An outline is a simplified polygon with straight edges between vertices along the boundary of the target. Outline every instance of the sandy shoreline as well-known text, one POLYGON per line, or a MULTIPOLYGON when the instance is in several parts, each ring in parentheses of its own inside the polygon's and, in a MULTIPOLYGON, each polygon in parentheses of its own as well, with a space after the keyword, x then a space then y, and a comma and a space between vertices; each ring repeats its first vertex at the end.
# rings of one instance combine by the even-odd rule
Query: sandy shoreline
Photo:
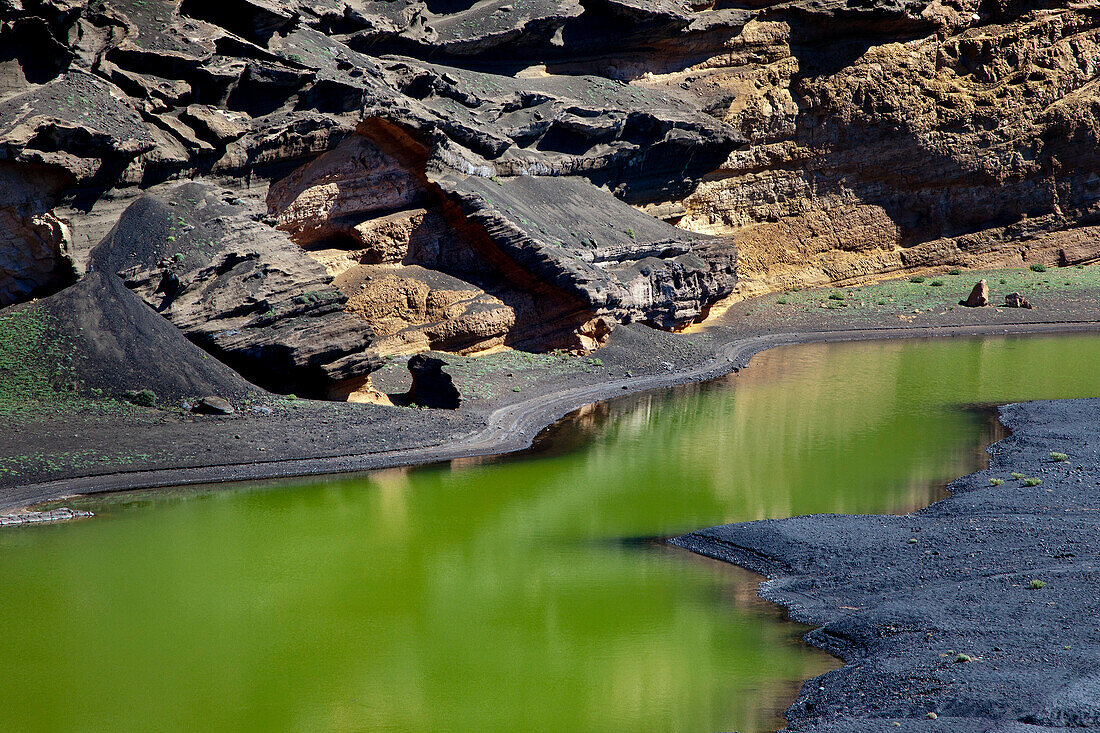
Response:
POLYGON ((855 341, 882 339, 1088 332, 1100 331, 1100 321, 979 324, 974 325, 913 326, 768 333, 738 337, 714 343, 709 356, 696 365, 617 379, 606 379, 579 386, 572 386, 487 409, 480 407, 481 428, 438 442, 425 441, 421 444, 389 450, 333 455, 294 455, 277 459, 165 468, 150 467, 133 470, 73 476, 0 488, 0 509, 10 510, 73 495, 213 483, 288 478, 363 471, 514 452, 529 447, 539 432, 567 414, 586 405, 619 396, 715 378, 745 367, 753 355, 770 348, 801 343, 855 341))

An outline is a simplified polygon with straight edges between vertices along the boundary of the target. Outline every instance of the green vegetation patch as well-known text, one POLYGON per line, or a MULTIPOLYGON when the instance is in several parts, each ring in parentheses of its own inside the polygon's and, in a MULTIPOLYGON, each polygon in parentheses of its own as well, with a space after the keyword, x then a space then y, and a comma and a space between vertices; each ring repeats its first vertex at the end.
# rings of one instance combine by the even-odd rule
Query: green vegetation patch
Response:
POLYGON ((73 366, 74 350, 71 344, 59 335, 51 316, 40 306, 33 306, 0 313, 0 416, 30 416, 71 412, 82 410, 132 410, 123 403, 98 395, 85 393, 83 386, 76 378, 73 366))
POLYGON ((114 452, 103 452, 93 449, 50 453, 38 453, 0 457, 0 478, 78 470, 82 471, 98 468, 106 468, 115 469, 167 458, 169 454, 165 451, 155 451, 151 453, 122 451, 114 452))
POLYGON ((463 396, 474 398, 494 398, 505 392, 517 392, 532 386, 541 378, 573 372, 594 373, 603 366, 600 358, 576 356, 564 351, 557 351, 546 353, 535 353, 516 350, 510 350, 493 354, 475 357, 446 356, 448 366, 443 369, 451 375, 463 396))
POLYGON ((1049 294, 1100 290, 1100 267, 1095 266, 1035 269, 1028 267, 1005 269, 962 271, 955 268, 946 273, 955 277, 940 276, 932 279, 920 275, 847 288, 795 289, 762 297, 759 301, 763 307, 772 303, 786 305, 785 312, 844 307, 878 313, 910 314, 914 311, 949 310, 958 307, 958 302, 966 298, 977 281, 984 278, 989 286, 992 306, 1000 307, 1009 293, 1018 292, 1028 299, 1049 294))

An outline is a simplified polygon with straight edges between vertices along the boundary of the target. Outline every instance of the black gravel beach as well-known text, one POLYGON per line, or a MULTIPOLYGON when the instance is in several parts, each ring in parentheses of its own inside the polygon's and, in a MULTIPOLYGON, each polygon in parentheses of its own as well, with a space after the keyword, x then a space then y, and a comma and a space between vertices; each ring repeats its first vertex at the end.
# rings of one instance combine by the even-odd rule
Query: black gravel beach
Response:
POLYGON ((760 594, 788 608, 793 619, 817 626, 805 639, 844 660, 844 667, 807 682, 787 714, 791 730, 824 732, 866 730, 992 731, 1016 731, 1100 726, 1100 552, 1100 399, 1019 403, 1001 409, 1001 419, 1013 435, 991 447, 989 468, 950 483, 951 497, 907 516, 818 515, 723 526, 694 532, 672 540, 675 545, 752 569, 769 577, 760 594))

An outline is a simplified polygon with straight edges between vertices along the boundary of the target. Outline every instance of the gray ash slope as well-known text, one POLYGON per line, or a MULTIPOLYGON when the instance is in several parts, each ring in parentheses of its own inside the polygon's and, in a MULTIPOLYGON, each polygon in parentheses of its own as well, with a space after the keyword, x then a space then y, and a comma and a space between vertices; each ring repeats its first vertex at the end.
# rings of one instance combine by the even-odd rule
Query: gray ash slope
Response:
POLYGON ((48 321, 48 333, 42 347, 53 346, 68 358, 63 362, 68 369, 58 370, 68 383, 52 384, 55 388, 120 397, 126 392, 153 389, 161 403, 214 395, 236 400, 259 391, 221 362, 208 356, 147 306, 116 277, 102 273, 91 273, 75 285, 48 298, 15 308, 35 310, 48 321))
POLYGON ((1054 727, 1100 728, 1100 399, 1022 403, 1001 408, 1002 419, 1013 435, 991 447, 990 467, 949 484, 952 497, 907 516, 818 515, 715 527, 675 538, 673 543, 705 555, 739 564, 768 576, 760 594, 789 608, 794 619, 821 627, 809 633, 806 640, 841 657, 844 667, 807 682, 787 714, 791 730, 825 732, 903 729, 937 731, 1034 731, 1054 727), (1036 487, 1010 477, 1013 472, 1042 480, 1036 487), (1068 454, 1068 462, 1054 462, 1051 452, 1068 454))

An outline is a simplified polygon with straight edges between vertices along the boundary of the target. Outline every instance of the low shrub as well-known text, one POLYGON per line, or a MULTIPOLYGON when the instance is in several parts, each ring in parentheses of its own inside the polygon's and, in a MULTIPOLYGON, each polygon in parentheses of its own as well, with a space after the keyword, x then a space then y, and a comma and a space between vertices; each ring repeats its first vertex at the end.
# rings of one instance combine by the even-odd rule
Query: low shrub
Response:
POLYGON ((1046 584, 1044 581, 1037 579, 1032 579, 1029 584, 1029 589, 1036 590, 1044 588, 1046 584))
POLYGON ((156 402, 156 395, 152 390, 144 389, 135 393, 131 401, 133 404, 144 407, 153 407, 156 402))
POLYGON ((1047 266, 1037 263, 1031 265, 1029 269, 1034 272, 1041 273, 1047 271, 1047 266))
POLYGON ((924 283, 926 279, 924 276, 918 276, 910 277, 909 282, 919 284, 924 283))
POLYGON ((1051 452, 1050 457, 1053 462, 1063 462, 1068 461, 1068 455, 1064 453, 1056 452, 1051 452))
POLYGON ((1003 485, 1005 483, 1003 479, 997 478, 990 478, 989 481, 990 485, 995 486, 1003 485))
POLYGON ((1026 478, 1023 482, 1025 486, 1032 487, 1040 485, 1042 482, 1042 480, 1037 478, 1031 477, 1033 478, 1026 478))

